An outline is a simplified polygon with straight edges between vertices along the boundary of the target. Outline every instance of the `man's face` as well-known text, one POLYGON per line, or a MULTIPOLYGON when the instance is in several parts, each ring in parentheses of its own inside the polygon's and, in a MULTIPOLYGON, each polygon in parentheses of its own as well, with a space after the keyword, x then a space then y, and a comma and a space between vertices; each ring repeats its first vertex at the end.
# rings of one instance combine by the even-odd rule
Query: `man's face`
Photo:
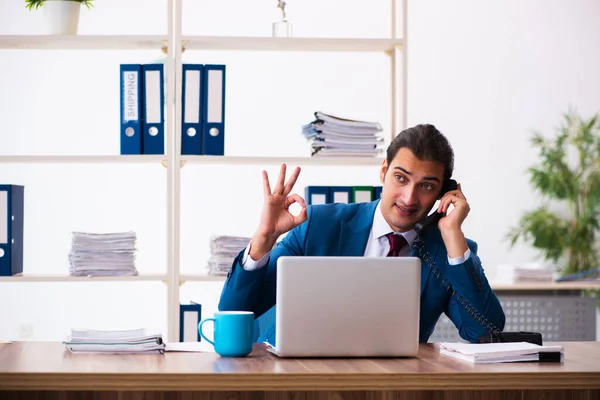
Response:
POLYGON ((408 148, 400 148, 390 166, 385 159, 380 172, 380 179, 383 185, 380 204, 383 216, 390 226, 397 232, 405 232, 413 229, 415 224, 424 218, 429 212, 436 201, 441 191, 445 166, 441 162, 419 160, 408 148))

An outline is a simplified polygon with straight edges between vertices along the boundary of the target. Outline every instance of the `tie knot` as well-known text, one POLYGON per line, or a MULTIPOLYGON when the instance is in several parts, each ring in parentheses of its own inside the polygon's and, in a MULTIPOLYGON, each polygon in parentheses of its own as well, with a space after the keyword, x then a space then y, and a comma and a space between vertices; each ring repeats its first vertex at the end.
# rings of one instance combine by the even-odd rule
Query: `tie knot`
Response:
POLYGON ((402 249, 406 246, 408 246, 408 242, 403 235, 396 235, 392 232, 386 235, 390 244, 390 250, 387 256, 397 257, 402 249))

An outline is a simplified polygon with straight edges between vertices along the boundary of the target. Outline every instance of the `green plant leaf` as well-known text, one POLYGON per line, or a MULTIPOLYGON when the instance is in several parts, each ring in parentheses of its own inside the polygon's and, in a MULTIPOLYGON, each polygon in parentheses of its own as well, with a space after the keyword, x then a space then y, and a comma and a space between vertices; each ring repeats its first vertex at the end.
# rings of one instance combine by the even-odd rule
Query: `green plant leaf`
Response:
POLYGON ((544 206, 537 209, 526 213, 521 217, 518 227, 512 228, 509 234, 513 247, 519 239, 531 244, 542 251, 546 259, 556 261, 562 254, 566 245, 566 236, 567 230, 566 223, 559 217, 549 211, 544 206))

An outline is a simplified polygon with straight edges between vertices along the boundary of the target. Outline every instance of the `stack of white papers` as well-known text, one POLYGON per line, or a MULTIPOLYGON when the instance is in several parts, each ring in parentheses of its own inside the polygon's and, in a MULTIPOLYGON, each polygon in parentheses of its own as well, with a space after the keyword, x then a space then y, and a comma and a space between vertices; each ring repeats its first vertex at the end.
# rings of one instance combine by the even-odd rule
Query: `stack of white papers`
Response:
POLYGON ((208 273, 209 275, 226 276, 230 270, 235 257, 249 244, 251 238, 245 237, 221 235, 222 236, 213 236, 210 241, 211 255, 207 263, 208 273))
POLYGON ((557 276, 555 265, 550 263, 545 264, 537 263, 526 263, 521 265, 511 264, 498 264, 496 271, 496 277, 495 281, 498 283, 504 283, 508 284, 513 283, 535 283, 550 282, 554 281, 557 276))
POLYGON ((516 266, 514 272, 514 282, 552 282, 554 279, 554 266, 549 264, 548 265, 544 265, 536 263, 529 264, 525 264, 521 266, 516 266))
POLYGON ((70 268, 70 274, 74 276, 124 276, 137 275, 138 273, 135 266, 136 236, 135 232, 110 233, 103 234, 92 233, 72 232, 72 248, 69 254, 70 268))
POLYGON ((144 329, 122 330, 105 331, 99 330, 88 330, 72 329, 68 340, 63 342, 69 350, 75 353, 84 353, 123 354, 164 353, 165 349, 165 345, 162 339, 162 334, 154 333, 149 334, 144 329))
POLYGON ((484 343, 480 344, 462 343, 440 343, 440 354, 441 354, 472 363, 489 363, 508 362, 531 361, 544 361, 544 356, 540 357, 540 353, 545 353, 549 356, 553 353, 558 356, 555 359, 547 361, 562 361, 564 348, 561 346, 538 346, 540 345, 524 342, 509 342, 507 343, 484 343))
POLYGON ((314 156, 354 156, 375 157, 380 155, 383 150, 383 138, 377 135, 383 132, 379 123, 344 119, 325 114, 321 112, 315 112, 316 120, 302 127, 303 134, 307 139, 311 147, 311 154, 314 156))

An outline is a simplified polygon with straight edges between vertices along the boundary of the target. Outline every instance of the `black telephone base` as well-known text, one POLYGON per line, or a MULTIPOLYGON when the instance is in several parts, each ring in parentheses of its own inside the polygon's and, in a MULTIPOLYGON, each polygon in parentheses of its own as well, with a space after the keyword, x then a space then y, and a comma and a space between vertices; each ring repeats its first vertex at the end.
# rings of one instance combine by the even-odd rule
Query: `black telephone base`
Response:
POLYGON ((513 342, 528 342, 542 346, 542 334, 535 332, 528 332, 520 331, 518 332, 500 332, 496 334, 486 334, 482 335, 479 339, 479 343, 490 343, 513 342))

